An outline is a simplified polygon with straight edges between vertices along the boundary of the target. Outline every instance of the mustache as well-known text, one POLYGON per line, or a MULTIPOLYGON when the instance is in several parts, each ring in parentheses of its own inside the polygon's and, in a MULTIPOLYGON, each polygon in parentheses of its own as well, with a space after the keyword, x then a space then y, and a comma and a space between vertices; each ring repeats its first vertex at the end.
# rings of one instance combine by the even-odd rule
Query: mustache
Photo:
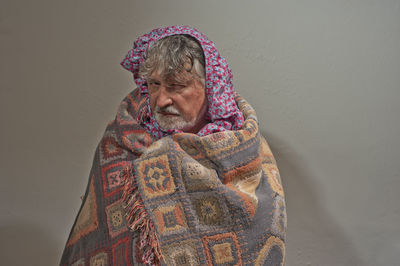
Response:
POLYGON ((156 106, 156 110, 155 108, 156 113, 169 113, 177 115, 181 115, 181 114, 178 109, 177 110, 174 106, 170 106, 162 107, 162 108, 158 106, 156 106))

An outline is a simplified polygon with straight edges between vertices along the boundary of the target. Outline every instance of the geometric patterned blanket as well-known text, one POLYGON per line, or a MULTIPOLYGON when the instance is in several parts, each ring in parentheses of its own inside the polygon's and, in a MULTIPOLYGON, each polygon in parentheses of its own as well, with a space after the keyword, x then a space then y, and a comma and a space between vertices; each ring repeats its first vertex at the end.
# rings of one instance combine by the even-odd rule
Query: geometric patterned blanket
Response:
POLYGON ((136 89, 121 103, 116 119, 110 123, 96 151, 87 189, 79 212, 66 245, 61 261, 61 265, 190 265, 285 265, 285 247, 286 215, 284 194, 275 160, 267 143, 258 131, 258 123, 255 111, 240 95, 235 99, 245 118, 244 126, 240 130, 220 132, 201 137, 195 134, 181 133, 171 135, 156 141, 137 123, 137 115, 146 102, 136 89))

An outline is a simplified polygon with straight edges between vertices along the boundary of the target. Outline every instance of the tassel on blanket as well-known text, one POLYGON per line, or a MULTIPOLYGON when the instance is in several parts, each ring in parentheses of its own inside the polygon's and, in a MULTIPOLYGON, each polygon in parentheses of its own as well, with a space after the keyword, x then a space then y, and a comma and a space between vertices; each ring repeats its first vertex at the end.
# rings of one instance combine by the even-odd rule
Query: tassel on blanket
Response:
POLYGON ((143 202, 138 192, 138 188, 134 176, 132 166, 127 166, 123 171, 123 176, 122 176, 124 184, 123 193, 123 197, 122 197, 124 204, 128 226, 132 231, 139 230, 139 246, 143 253, 142 260, 145 265, 159 265, 162 257, 160 246, 155 231, 154 225, 145 209, 143 202))

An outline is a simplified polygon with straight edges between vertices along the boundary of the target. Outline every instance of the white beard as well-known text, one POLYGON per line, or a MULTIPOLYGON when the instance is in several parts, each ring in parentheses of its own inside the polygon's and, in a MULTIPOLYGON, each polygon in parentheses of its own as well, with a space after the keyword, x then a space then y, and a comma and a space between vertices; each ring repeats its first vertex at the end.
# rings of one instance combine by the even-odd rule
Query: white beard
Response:
POLYGON ((179 111, 174 107, 173 106, 169 106, 164 108, 161 108, 157 106, 155 111, 154 114, 155 119, 162 129, 166 130, 170 130, 175 129, 181 130, 185 128, 190 128, 194 126, 196 122, 196 119, 193 119, 193 121, 186 121, 179 111), (176 116, 168 116, 168 117, 160 113, 161 112, 165 112, 170 113, 178 115, 176 116))

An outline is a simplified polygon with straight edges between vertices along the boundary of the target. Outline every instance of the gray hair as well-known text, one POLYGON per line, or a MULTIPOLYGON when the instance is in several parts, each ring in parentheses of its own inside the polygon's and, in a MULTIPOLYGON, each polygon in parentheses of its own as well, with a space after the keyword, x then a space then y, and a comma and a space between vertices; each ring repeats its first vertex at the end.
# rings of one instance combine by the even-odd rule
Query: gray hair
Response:
POLYGON ((141 65, 139 69, 139 76, 145 79, 149 78, 155 70, 159 70, 162 78, 169 79, 171 78, 180 80, 179 79, 190 74, 200 80, 204 86, 205 82, 205 59, 203 49, 196 39, 189 35, 174 35, 163 38, 157 41, 148 49, 145 60, 141 65))

